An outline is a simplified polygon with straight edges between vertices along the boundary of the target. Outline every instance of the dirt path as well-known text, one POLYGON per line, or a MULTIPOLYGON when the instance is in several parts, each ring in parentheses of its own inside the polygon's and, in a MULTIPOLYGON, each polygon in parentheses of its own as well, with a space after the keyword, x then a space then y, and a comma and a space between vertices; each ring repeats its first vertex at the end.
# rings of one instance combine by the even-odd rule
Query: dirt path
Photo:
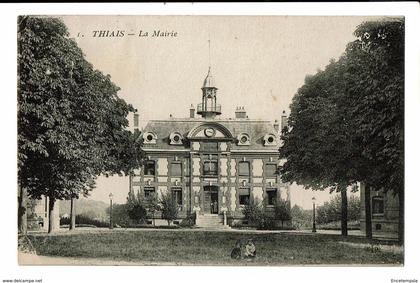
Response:
POLYGON ((64 257, 44 256, 40 256, 35 254, 19 252, 18 255, 18 259, 19 265, 52 265, 61 266, 65 265, 78 266, 92 265, 113 266, 127 266, 131 265, 135 266, 142 265, 152 266, 157 265, 161 266, 164 265, 170 266, 183 265, 193 265, 188 263, 161 262, 134 261, 129 261, 95 258, 82 258, 64 257))

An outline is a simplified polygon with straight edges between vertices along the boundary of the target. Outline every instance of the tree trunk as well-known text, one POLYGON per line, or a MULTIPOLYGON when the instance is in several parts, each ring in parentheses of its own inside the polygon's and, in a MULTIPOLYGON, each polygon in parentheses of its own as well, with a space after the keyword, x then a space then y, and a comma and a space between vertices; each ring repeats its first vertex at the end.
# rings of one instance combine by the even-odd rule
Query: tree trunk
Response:
POLYGON ((27 192, 25 187, 19 186, 18 207, 18 233, 22 234, 26 234, 27 232, 27 192))
POLYGON ((399 213, 398 232, 398 239, 400 244, 403 245, 404 243, 404 215, 405 211, 404 202, 404 188, 403 188, 398 192, 399 206, 399 213))
POLYGON ((347 189, 346 187, 342 187, 341 190, 341 232, 342 236, 346 236, 348 235, 347 218, 348 203, 347 200, 347 189))
POLYGON ((75 228, 76 223, 76 219, 75 202, 75 198, 72 197, 71 199, 70 208, 70 223, 69 230, 74 230, 75 228))
POLYGON ((48 220, 48 233, 54 232, 53 231, 55 227, 54 209, 55 199, 51 197, 49 197, 49 203, 48 220))
POLYGON ((365 200, 365 224, 366 238, 371 239, 372 239, 372 230, 371 211, 371 200, 370 191, 371 189, 369 185, 367 183, 365 186, 365 192, 364 196, 365 200))

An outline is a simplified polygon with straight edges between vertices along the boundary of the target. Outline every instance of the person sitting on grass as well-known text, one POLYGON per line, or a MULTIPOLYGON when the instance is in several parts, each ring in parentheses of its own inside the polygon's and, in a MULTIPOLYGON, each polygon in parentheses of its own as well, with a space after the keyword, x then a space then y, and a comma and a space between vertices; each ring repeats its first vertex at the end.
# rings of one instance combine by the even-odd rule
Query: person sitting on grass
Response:
POLYGON ((234 259, 238 260, 242 258, 241 243, 240 239, 239 241, 238 239, 237 241, 234 248, 233 249, 231 253, 231 258, 234 259))
POLYGON ((256 248, 254 243, 252 239, 249 239, 246 244, 245 247, 244 257, 248 260, 253 260, 255 258, 256 254, 256 248))

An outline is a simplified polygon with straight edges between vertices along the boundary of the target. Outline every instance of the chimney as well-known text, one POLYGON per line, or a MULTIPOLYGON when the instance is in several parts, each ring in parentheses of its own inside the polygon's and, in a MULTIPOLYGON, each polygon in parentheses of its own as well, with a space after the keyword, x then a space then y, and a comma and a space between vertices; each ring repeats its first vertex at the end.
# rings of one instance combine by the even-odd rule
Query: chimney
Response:
POLYGON ((283 130, 286 126, 287 128, 288 123, 288 119, 285 111, 283 110, 281 118, 281 130, 283 130))
POLYGON ((134 116, 134 133, 138 133, 139 131, 139 114, 137 114, 137 109, 135 109, 134 116))
POLYGON ((139 126, 139 114, 135 113, 134 116, 134 128, 138 128, 139 126))
POLYGON ((279 125, 280 127, 278 120, 275 120, 274 123, 274 128, 277 133, 279 132, 279 125))
POLYGON ((243 106, 240 106, 236 108, 235 114, 235 118, 240 119, 248 118, 247 117, 246 112, 243 106))
POLYGON ((194 104, 191 104, 190 109, 190 118, 194 118, 195 116, 195 109, 193 105, 194 104))

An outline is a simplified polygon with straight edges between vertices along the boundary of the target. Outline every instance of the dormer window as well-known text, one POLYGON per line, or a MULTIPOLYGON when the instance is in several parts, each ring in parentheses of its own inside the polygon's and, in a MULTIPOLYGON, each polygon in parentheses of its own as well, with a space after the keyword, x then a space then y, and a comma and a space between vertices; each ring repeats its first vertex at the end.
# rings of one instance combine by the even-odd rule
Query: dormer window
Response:
POLYGON ((264 146, 273 146, 277 145, 276 136, 273 134, 266 134, 263 139, 264 141, 264 146))
POLYGON ((182 138, 181 134, 177 132, 174 132, 170 134, 169 139, 171 145, 182 145, 182 138))
POLYGON ((152 132, 145 132, 143 135, 143 142, 146 144, 156 144, 157 136, 152 132))
POLYGON ((245 145, 250 145, 250 140, 249 135, 245 133, 240 133, 242 134, 239 134, 237 138, 238 140, 238 145, 242 146, 245 145))

